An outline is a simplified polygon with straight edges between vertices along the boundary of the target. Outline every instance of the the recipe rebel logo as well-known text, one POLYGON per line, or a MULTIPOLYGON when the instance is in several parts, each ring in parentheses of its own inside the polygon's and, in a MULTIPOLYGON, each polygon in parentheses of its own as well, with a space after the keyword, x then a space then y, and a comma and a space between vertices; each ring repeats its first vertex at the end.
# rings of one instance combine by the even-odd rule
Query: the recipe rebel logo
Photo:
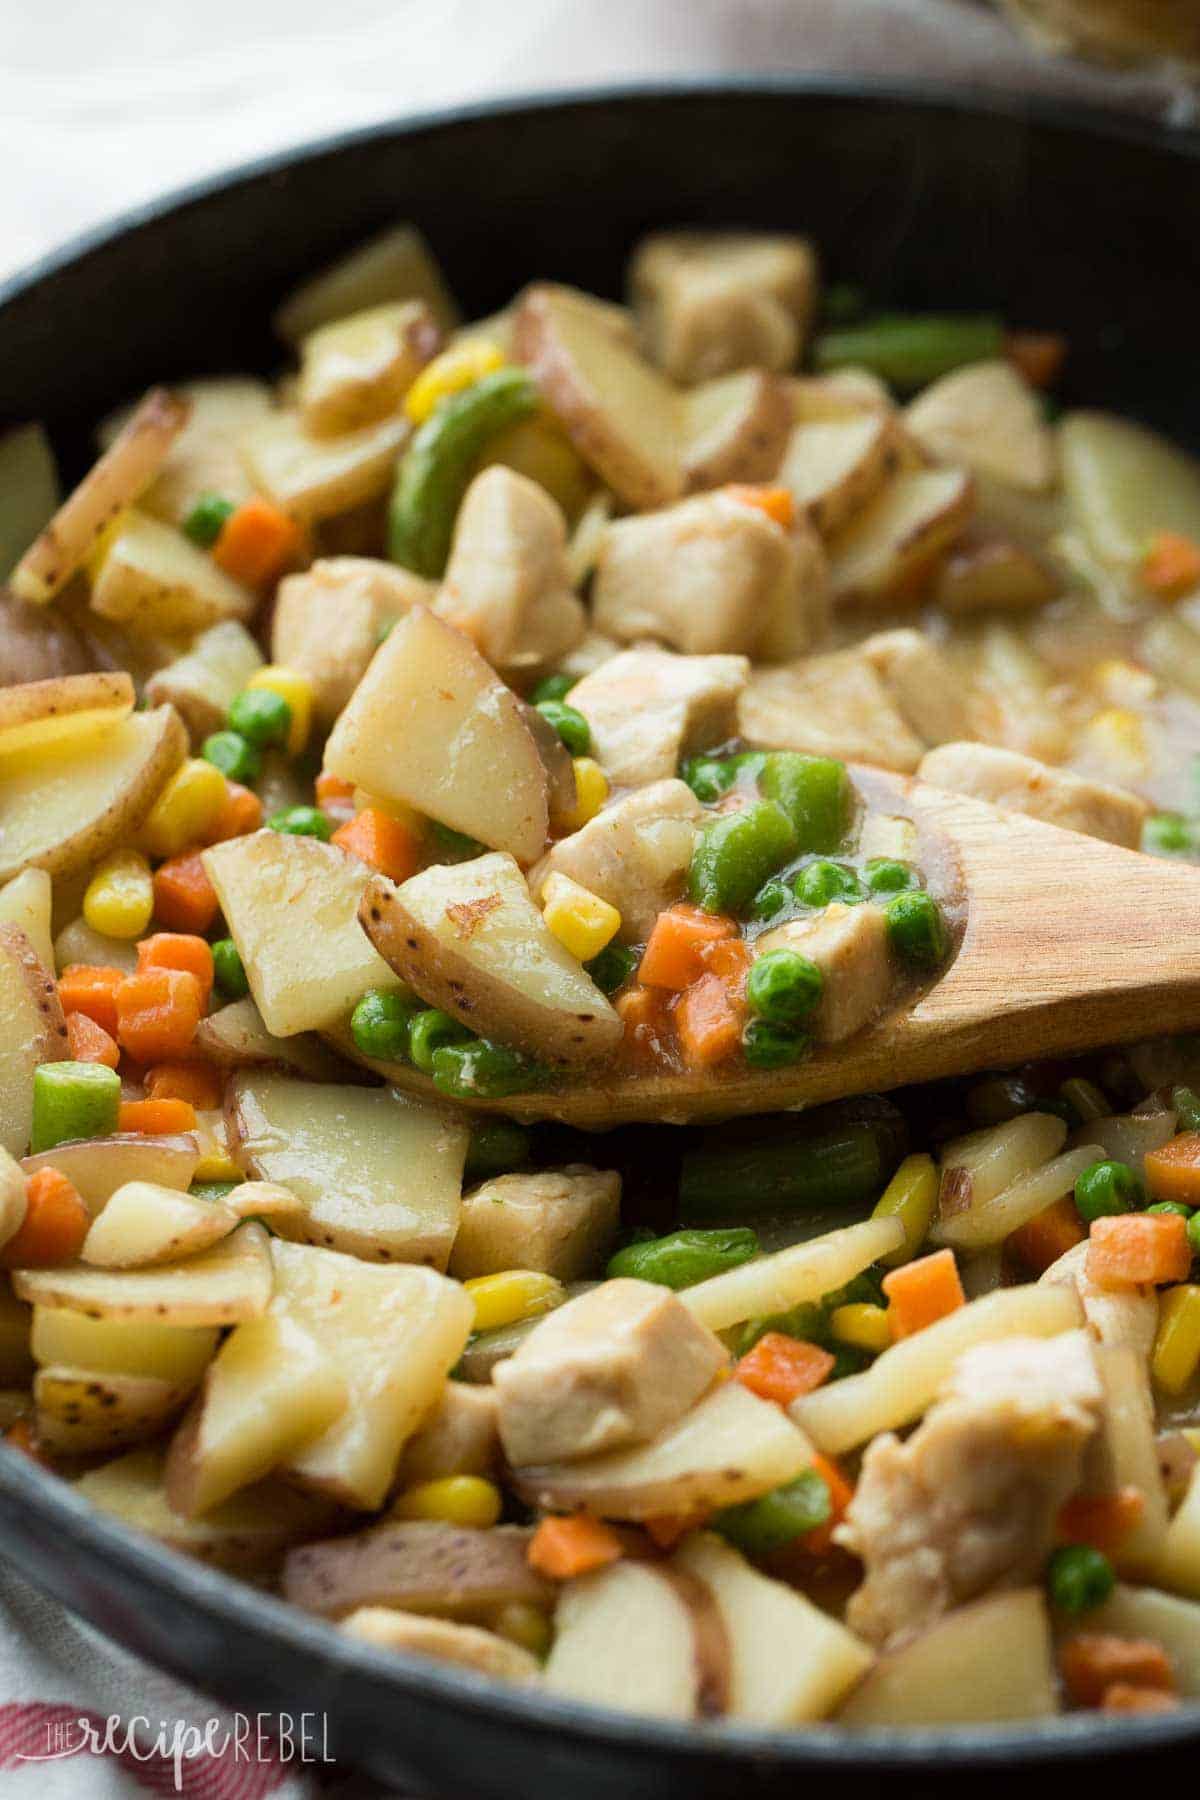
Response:
POLYGON ((123 1765, 170 1771, 173 1790, 180 1795, 219 1796, 223 1790, 221 1774, 228 1773, 230 1794, 248 1800, 277 1786, 284 1765, 332 1764, 327 1715, 318 1713, 233 1713, 199 1722, 81 1713, 65 1705, 27 1704, 0 1708, 0 1748, 7 1737, 9 1754, 0 1756, 0 1764, 61 1761, 81 1755, 110 1756, 123 1765), (254 1767, 264 1777, 261 1787, 246 1784, 247 1765, 254 1767))

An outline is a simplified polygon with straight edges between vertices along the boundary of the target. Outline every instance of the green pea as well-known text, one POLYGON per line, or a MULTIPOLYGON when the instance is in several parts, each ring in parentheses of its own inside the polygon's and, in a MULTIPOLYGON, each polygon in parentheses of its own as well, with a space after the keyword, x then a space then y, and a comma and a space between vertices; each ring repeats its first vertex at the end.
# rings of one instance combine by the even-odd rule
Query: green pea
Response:
POLYGON ((325 813, 313 806, 299 805, 277 812, 267 820, 268 828, 284 834, 314 837, 327 842, 333 834, 334 825, 325 813))
POLYGON ((1048 1567, 1048 1583, 1052 1604, 1063 1612, 1077 1616, 1102 1604, 1111 1594, 1115 1585, 1115 1575, 1111 1562, 1102 1552, 1088 1545, 1062 1546, 1051 1555, 1048 1567))
POLYGON ((43 1063, 34 1069, 32 1118, 30 1150, 36 1154, 68 1141, 106 1136, 116 1131, 122 1084, 116 1071, 99 1063, 64 1061, 43 1063))
POLYGON ((759 1253, 760 1247, 757 1233, 747 1227, 711 1230, 685 1229, 661 1237, 628 1244, 611 1258, 606 1269, 607 1278, 631 1277, 675 1289, 685 1288, 749 1261, 759 1253))
POLYGON ((268 688, 248 688, 237 695, 229 708, 228 725, 249 743, 259 749, 285 745, 291 729, 292 719, 291 707, 281 695, 268 688))
POLYGON ((499 1117, 480 1117, 472 1121, 464 1174, 466 1179, 481 1180, 519 1168, 528 1161, 532 1142, 530 1132, 513 1121, 499 1117))
POLYGON ((783 880, 777 877, 773 877, 761 887, 752 900, 749 911, 751 918, 758 920, 771 920, 791 905, 794 897, 791 890, 783 880))
POLYGON ((1089 1224, 1098 1218, 1128 1212, 1134 1208, 1141 1196, 1140 1185, 1130 1165, 1114 1160, 1103 1160, 1089 1166, 1077 1179, 1074 1190, 1075 1205, 1081 1219, 1089 1224))
POLYGON ((202 756, 216 767, 231 780, 246 784, 253 783, 261 773, 261 756, 258 750, 238 733, 232 730, 222 730, 207 737, 202 748, 202 756))
POLYGON ((832 903, 855 904, 866 899, 866 890, 855 871, 847 865, 820 858, 800 870, 794 882, 795 897, 803 904, 819 910, 832 903))
POLYGON ((764 953, 755 960, 748 975, 746 993, 750 1008, 760 1017, 775 1024, 793 1026, 808 1017, 820 1000, 823 988, 823 977, 820 969, 806 957, 787 947, 764 953))
POLYGON ((1200 1130, 1200 1098, 1190 1086, 1180 1085, 1173 1088, 1171 1096, 1171 1105, 1176 1114, 1181 1127, 1189 1131, 1200 1130))
POLYGON ((243 999, 249 992, 249 984, 241 956, 233 939, 228 937, 213 942, 212 949, 215 983, 229 1000, 243 999))
POLYGON ((795 833, 785 812, 773 801, 763 800, 717 818, 703 828, 698 835, 689 871, 689 898, 707 912, 739 915, 746 910, 760 886, 792 853, 795 833))
POLYGON ((1188 1220, 1192 1217, 1193 1209, 1181 1202, 1168 1200, 1154 1203, 1146 1207, 1147 1214, 1173 1214, 1188 1220))
POLYGON ((419 1002, 406 993, 372 990, 358 1002, 351 1016, 350 1027, 355 1046, 362 1054, 378 1060, 404 1062, 408 1060, 410 1024, 419 1007, 419 1002))
POLYGON ((471 860, 483 853, 485 848, 479 841, 436 820, 431 820, 429 824, 430 832, 440 851, 444 853, 445 859, 454 862, 471 860))
POLYGON ((713 1528, 747 1556, 760 1557, 780 1549, 828 1521, 832 1511, 832 1501, 828 1483, 816 1469, 806 1469, 791 1481, 753 1500, 724 1509, 716 1514, 712 1522, 713 1528))
POLYGON ((628 946, 611 943, 583 966, 591 978, 606 996, 615 993, 633 973, 639 961, 638 953, 628 946))
POLYGON ((182 527, 184 534, 194 543, 204 549, 209 549, 216 543, 227 520, 236 509, 231 501, 212 493, 202 493, 184 519, 182 527))
POLYGON ((811 1047, 811 1040, 807 1034, 793 1027, 780 1025, 761 1018, 753 1018, 744 1027, 742 1039, 742 1053, 749 1067, 771 1069, 789 1066, 803 1059, 811 1047))
POLYGON ((538 706, 547 701, 562 701, 576 684, 577 678, 562 672, 545 676, 535 684, 530 697, 533 705, 538 706))
POLYGON ((865 885, 873 895, 892 894, 914 889, 920 886, 918 874, 910 865, 901 861, 887 858, 873 858, 867 862, 864 872, 865 885))
POLYGON ((1195 831, 1192 824, 1177 814, 1164 813, 1149 816, 1146 820, 1143 828, 1142 847, 1144 851, 1165 855, 1186 855, 1195 848, 1195 831))
POLYGON ((949 951, 949 938, 940 907, 928 893, 918 890, 899 894, 886 906, 886 919, 889 942, 899 958, 910 966, 923 971, 934 970, 943 963, 949 951))
POLYGON ((1200 1211, 1193 1213, 1187 1224, 1187 1235, 1189 1244, 1194 1255, 1200 1255, 1200 1211))
POLYGON ((696 756, 686 760, 680 767, 680 776, 702 803, 711 804, 723 797, 734 785, 737 773, 736 759, 696 756))
POLYGON ((455 1098, 500 1098, 544 1085, 549 1078, 546 1071, 508 1047, 481 1038, 468 1043, 444 1045, 434 1050, 432 1060, 433 1082, 439 1091, 455 1098))
POLYGON ((408 1055, 415 1066, 426 1073, 432 1073, 434 1053, 441 1047, 469 1042, 475 1035, 458 1020, 438 1009, 426 1009, 418 1012, 411 1018, 408 1030, 408 1055))
POLYGON ((554 728, 565 746, 572 756, 586 756, 591 750, 591 732, 587 719, 574 708, 562 701, 548 700, 537 703, 536 709, 554 728))
POLYGON ((801 852, 828 852, 837 849, 845 837, 849 825, 853 802, 851 785, 845 765, 833 759, 806 755, 798 752, 775 752, 764 755, 758 784, 762 793, 782 806, 791 821, 796 834, 796 849, 801 852))

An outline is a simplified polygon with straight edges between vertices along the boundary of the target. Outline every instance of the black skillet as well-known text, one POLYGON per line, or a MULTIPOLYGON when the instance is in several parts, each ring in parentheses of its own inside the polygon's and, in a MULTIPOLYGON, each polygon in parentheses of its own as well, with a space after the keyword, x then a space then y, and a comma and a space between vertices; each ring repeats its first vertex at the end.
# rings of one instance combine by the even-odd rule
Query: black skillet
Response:
MULTIPOLYGON (((388 221, 409 217, 423 226, 471 313, 487 314, 532 276, 554 277, 613 294, 630 244, 649 226, 685 223, 786 226, 812 233, 834 278, 861 282, 886 305, 1000 310, 1011 324, 1065 328, 1073 343, 1065 398, 1115 407, 1195 443, 1200 437, 1196 312, 1200 139, 1057 107, 830 81, 762 80, 583 95, 473 109, 338 138, 176 195, 69 247, 0 289, 0 423, 46 419, 69 474, 87 462, 90 426, 110 408, 154 380, 277 365, 267 315, 290 284, 388 221)), ((0 1550, 26 1575, 120 1643, 239 1709, 327 1715, 333 1749, 383 1779, 498 1800, 715 1800, 735 1793, 790 1800, 813 1780, 851 1799, 888 1790, 909 1796, 1009 1793, 1018 1770, 1071 1781, 1101 1756, 1119 1777, 1137 1756, 1151 1779, 1191 1765, 1200 1732, 1195 1712, 1125 1722, 1078 1717, 1048 1726, 844 1737, 830 1727, 791 1733, 660 1725, 479 1685, 472 1677, 372 1651, 252 1589, 119 1529, 16 1453, 0 1449, 0 1550)))

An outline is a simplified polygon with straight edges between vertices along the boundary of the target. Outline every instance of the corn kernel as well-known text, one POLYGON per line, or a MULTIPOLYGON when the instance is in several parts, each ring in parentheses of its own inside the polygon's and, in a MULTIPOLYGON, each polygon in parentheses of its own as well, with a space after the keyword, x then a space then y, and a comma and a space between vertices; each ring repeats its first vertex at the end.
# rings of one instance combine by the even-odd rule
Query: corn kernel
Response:
POLYGON ((1178 1394, 1187 1386, 1200 1361, 1200 1286, 1183 1284, 1166 1291, 1161 1297, 1158 1327, 1151 1360, 1154 1381, 1169 1393, 1178 1394))
POLYGON ((484 1478, 472 1475, 455 1475, 427 1481, 404 1491, 396 1499, 391 1509, 392 1517, 411 1520, 436 1520, 464 1527, 489 1528, 497 1523, 502 1509, 501 1494, 495 1484, 484 1478))
POLYGON ((492 1629, 500 1636, 524 1648, 539 1659, 543 1659, 551 1648, 552 1630, 549 1616, 538 1607, 526 1602, 510 1602, 501 1608, 492 1622, 492 1629))
POLYGON ((265 665, 254 673, 246 683, 247 689, 265 689, 276 693, 286 701, 291 711, 291 723, 286 750, 291 757, 297 755, 306 747, 311 731, 314 694, 313 684, 307 676, 297 671, 278 665, 265 665))
POLYGON ((576 801, 574 807, 564 814, 556 814, 553 821, 555 828, 565 833, 579 830, 599 812, 609 795, 609 782, 600 765, 591 757, 575 757, 573 762, 576 790, 576 801))
POLYGON ((940 1181, 933 1159, 924 1153, 909 1156, 899 1166, 873 1211, 872 1217, 898 1219, 904 1232, 904 1242, 894 1251, 879 1259, 891 1268, 912 1260, 921 1247, 928 1233, 938 1201, 940 1181))
POLYGON ((567 876, 556 872, 547 877, 542 890, 542 911, 547 927, 563 946, 582 963, 598 955, 613 938, 621 926, 621 916, 616 908, 567 876))
POLYGON ((406 414, 415 425, 424 423, 442 400, 472 385, 484 376, 503 366, 506 357, 497 345, 487 339, 475 339, 453 346, 435 358, 420 372, 409 389, 404 402, 406 414))
POLYGON ((233 1160, 229 1151, 224 1116, 220 1110, 198 1110, 196 1135, 199 1149, 199 1160, 191 1178, 199 1182, 233 1181, 240 1182, 245 1174, 233 1160))
POLYGON ((469 1279, 462 1284, 475 1305, 474 1331, 484 1332, 517 1323, 551 1310, 565 1298, 565 1289, 553 1276, 534 1271, 514 1269, 469 1279))
POLYGON ((128 940, 139 938, 148 927, 154 910, 154 891, 150 867, 145 857, 133 850, 119 850, 103 859, 86 888, 83 901, 83 914, 86 922, 94 931, 113 938, 128 940))
POLYGON ((163 788, 142 828, 141 841, 147 853, 158 858, 170 858, 209 840, 216 828, 226 801, 228 789, 225 776, 211 762, 193 758, 185 761, 163 788))
POLYGON ((855 1303, 836 1308, 830 1316, 830 1329, 835 1340, 843 1344, 875 1353, 888 1348, 892 1340, 889 1318, 886 1308, 864 1303, 855 1303))

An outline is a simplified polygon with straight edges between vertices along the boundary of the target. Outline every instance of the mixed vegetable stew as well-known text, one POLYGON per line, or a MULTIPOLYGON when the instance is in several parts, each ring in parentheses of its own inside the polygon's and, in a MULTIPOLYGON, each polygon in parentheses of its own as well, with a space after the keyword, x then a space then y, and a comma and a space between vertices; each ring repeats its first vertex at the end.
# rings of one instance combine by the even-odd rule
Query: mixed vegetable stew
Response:
POLYGON ((1155 1038, 1082 1058, 973 1076, 772 1114, 770 1073, 832 1051, 937 984, 969 923, 951 870, 904 806, 905 776, 1058 826, 1156 856, 1200 859, 1200 464, 1137 423, 1053 403, 1067 341, 987 317, 880 315, 858 291, 822 281, 803 237, 661 231, 635 250, 624 305, 539 281, 494 317, 464 324, 427 245, 405 225, 313 277, 279 308, 283 372, 159 387, 98 428, 98 460, 64 499, 47 435, 29 423, 0 439, 0 1416, 8 1441, 118 1520, 281 1594, 385 1652, 414 1652, 558 1694, 666 1718, 866 1726, 1042 1719, 1070 1709, 1157 1713, 1200 1693, 1200 1040, 1155 1038), (762 1081, 761 1116, 584 1133, 556 1121, 555 1097, 668 1075, 721 1118, 721 1083, 762 1081))

